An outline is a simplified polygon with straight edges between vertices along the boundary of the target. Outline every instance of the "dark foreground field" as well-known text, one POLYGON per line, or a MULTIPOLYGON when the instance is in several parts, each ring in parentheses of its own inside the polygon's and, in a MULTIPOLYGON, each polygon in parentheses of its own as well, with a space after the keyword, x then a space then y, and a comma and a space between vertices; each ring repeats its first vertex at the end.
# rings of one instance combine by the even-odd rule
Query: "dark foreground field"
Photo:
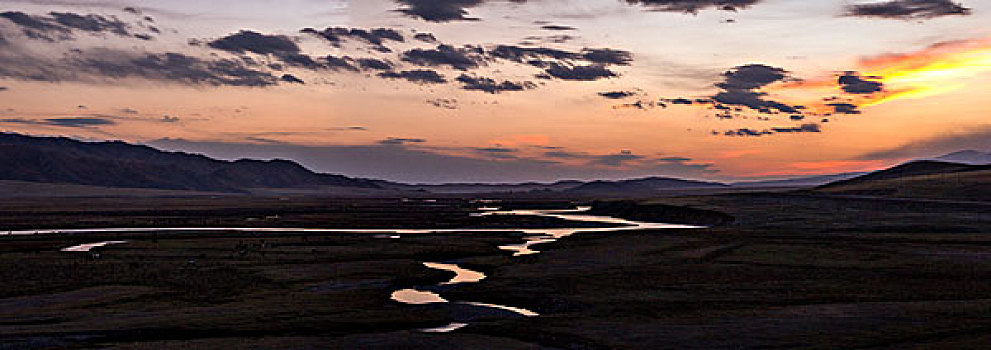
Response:
MULTIPOLYGON (((636 348, 985 348, 991 338, 991 203, 838 197, 791 193, 744 194, 660 199, 658 203, 699 208, 731 215, 736 221, 663 207, 625 207, 614 212, 637 219, 710 220, 721 225, 705 229, 580 234, 540 248, 544 254, 513 258, 496 246, 520 241, 520 234, 494 233, 422 234, 390 239, 367 234, 269 234, 219 233, 33 236, 0 238, 0 348, 63 348, 68 347, 221 349, 242 348, 554 348, 577 349, 636 348), (482 283, 444 288, 441 294, 451 301, 466 300, 522 307, 542 314, 533 317, 440 304, 411 307, 388 299, 395 289, 431 286, 449 279, 451 274, 425 268, 421 262, 455 262, 489 275, 482 283), (130 243, 97 249, 98 254, 58 252, 61 247, 107 240, 126 240, 130 243), (444 325, 461 320, 471 325, 449 334, 424 334, 416 330, 444 325)), ((188 199, 68 199, 44 203, 34 198, 0 204, 0 227, 12 229, 105 226, 505 227, 525 218, 469 218, 473 205, 466 201, 414 202, 361 200, 208 198, 188 199)), ((526 227, 556 227, 560 221, 526 218, 526 227)))

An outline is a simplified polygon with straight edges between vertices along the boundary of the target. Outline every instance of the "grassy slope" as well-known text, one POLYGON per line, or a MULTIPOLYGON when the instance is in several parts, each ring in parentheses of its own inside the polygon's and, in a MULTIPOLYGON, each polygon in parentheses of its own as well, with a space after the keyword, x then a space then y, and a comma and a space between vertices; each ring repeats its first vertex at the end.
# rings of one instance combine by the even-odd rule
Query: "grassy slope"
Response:
POLYGON ((991 200, 991 170, 980 170, 978 171, 954 172, 938 174, 916 175, 887 179, 838 184, 817 189, 819 192, 833 194, 874 195, 891 197, 981 201, 986 200, 991 200))

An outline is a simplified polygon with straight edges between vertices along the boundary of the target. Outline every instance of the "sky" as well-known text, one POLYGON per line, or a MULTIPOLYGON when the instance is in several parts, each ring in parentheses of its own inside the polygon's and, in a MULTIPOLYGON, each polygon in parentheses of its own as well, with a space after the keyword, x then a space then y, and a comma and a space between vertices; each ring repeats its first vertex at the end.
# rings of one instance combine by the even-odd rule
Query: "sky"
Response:
POLYGON ((83 140, 122 140, 170 150, 203 153, 220 159, 283 158, 295 160, 316 171, 417 183, 552 181, 566 179, 617 179, 656 176, 733 181, 875 170, 909 160, 967 149, 991 151, 991 84, 991 2, 975 0, 431 0, 141 1, 128 0, 6 0, 0 8, 0 131, 45 136, 65 136, 83 140))

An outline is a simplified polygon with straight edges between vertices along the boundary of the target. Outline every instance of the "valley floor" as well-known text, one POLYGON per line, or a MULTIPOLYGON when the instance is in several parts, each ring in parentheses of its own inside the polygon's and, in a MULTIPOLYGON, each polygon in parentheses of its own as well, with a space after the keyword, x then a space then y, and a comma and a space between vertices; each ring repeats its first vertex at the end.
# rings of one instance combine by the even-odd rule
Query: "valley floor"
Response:
MULTIPOLYGON (((719 211, 737 218, 733 223, 705 229, 585 233, 541 247, 542 254, 514 258, 496 247, 520 240, 519 235, 500 233, 428 234, 389 239, 359 234, 264 234, 228 233, 71 235, 0 237, 0 349, 87 347, 128 348, 397 348, 418 349, 505 348, 607 349, 612 348, 982 348, 991 337, 991 203, 834 197, 801 193, 751 193, 657 199, 658 203, 719 211), (445 298, 519 306, 541 314, 531 318, 502 313, 472 314, 470 325, 449 334, 430 334, 416 331, 464 318, 464 310, 441 305, 404 305, 388 299, 395 289, 428 286, 448 280, 452 274, 426 268, 421 262, 455 262, 489 276, 480 283, 444 289, 445 298), (99 255, 58 251, 73 244, 125 239, 129 243, 98 248, 99 255)), ((225 198, 167 199, 63 201, 45 207, 30 200, 0 204, 0 228, 59 228, 108 225, 139 226, 248 222, 257 225, 368 227, 379 226, 497 227, 511 223, 470 218, 471 205, 461 200, 410 203, 395 200, 249 199, 234 203, 225 198)), ((530 220, 533 227, 554 227, 562 223, 530 220)))

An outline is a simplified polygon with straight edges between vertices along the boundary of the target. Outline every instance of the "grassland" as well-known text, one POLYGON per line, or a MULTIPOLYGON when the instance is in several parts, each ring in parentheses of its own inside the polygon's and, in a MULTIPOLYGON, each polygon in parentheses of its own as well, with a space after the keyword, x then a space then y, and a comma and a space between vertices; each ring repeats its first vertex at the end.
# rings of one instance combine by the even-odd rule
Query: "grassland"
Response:
MULTIPOLYGON (((362 234, 275 234, 217 233, 23 236, 0 238, 0 348, 104 347, 109 348, 406 348, 410 349, 517 348, 605 349, 610 348, 979 348, 991 341, 991 282, 991 203, 840 197, 810 193, 749 193, 662 198, 651 203, 698 208, 729 215, 733 220, 708 229, 580 234, 542 248, 544 254, 512 258, 496 246, 520 241, 520 234, 494 233, 427 234, 388 239, 362 234), (422 261, 453 261, 489 275, 482 283, 444 289, 445 298, 519 306, 541 313, 537 318, 516 317, 502 313, 474 313, 469 326, 449 334, 425 334, 415 330, 463 319, 466 311, 440 305, 409 306, 388 300, 392 290, 417 286, 431 286, 452 276, 423 266, 422 261), (126 239, 130 243, 98 249, 99 257, 57 251, 76 243, 126 239)), ((481 223, 469 215, 473 205, 466 200, 419 201, 311 198, 155 198, 38 200, 24 199, 0 204, 0 228, 40 227, 226 225, 334 227, 498 227, 514 224, 553 228, 563 223, 540 221, 516 223, 503 218, 481 223)), ((650 216, 627 209, 622 215, 650 216)), ((642 212, 668 207, 640 206, 642 212)), ((561 202, 520 204, 560 206, 561 202)))

